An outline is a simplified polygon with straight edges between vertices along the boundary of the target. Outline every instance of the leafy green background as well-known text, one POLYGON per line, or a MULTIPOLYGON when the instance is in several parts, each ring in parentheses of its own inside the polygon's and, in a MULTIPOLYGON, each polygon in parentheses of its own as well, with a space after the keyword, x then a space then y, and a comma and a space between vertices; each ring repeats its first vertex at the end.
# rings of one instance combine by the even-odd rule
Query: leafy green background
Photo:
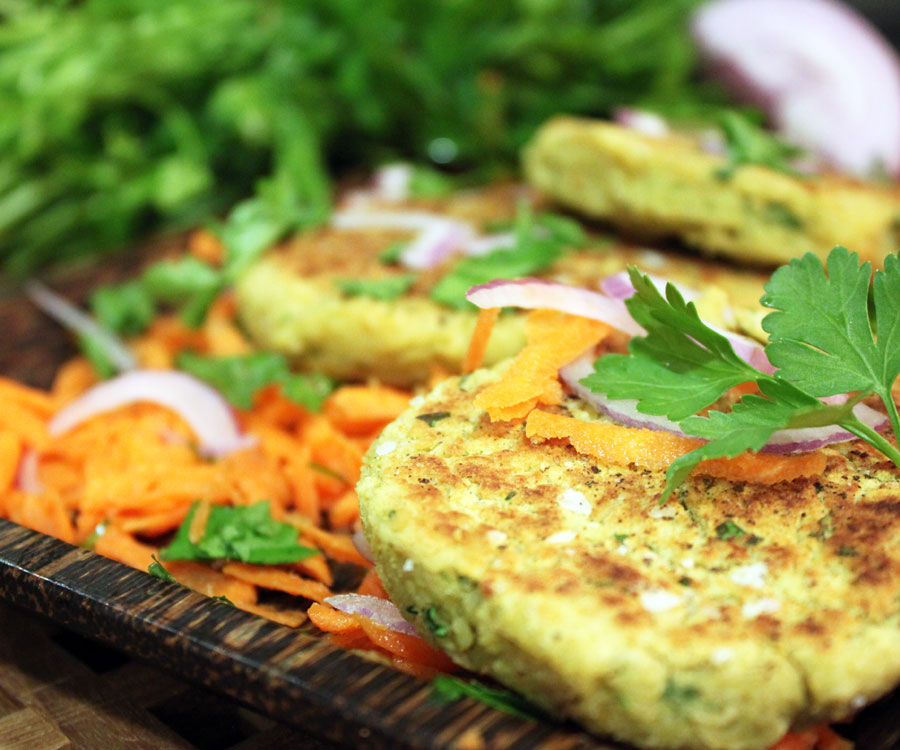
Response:
POLYGON ((0 263, 7 273, 24 274, 44 264, 113 248, 157 227, 187 227, 222 215, 239 201, 254 194, 223 229, 229 244, 257 246, 284 232, 327 217, 330 175, 363 168, 397 155, 441 164, 455 173, 476 168, 485 177, 514 167, 520 147, 543 120, 558 112, 600 115, 623 103, 655 103, 668 110, 697 113, 718 96, 694 84, 695 54, 685 31, 686 17, 699 0, 520 0, 512 2, 396 0, 85 0, 79 3, 6 0, 0 4, 0 263))

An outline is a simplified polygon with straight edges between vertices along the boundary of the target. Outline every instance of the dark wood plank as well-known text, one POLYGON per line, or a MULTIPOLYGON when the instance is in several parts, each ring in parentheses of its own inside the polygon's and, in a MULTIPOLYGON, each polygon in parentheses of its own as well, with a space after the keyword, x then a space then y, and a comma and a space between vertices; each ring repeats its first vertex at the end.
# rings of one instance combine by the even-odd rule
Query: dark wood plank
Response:
MULTIPOLYGON (((483 738, 483 750, 504 750, 512 745, 537 750, 601 750, 610 746, 569 727, 536 724, 502 714, 468 699, 449 707, 429 701, 429 685, 331 646, 321 635, 309 628, 293 630, 268 622, 180 587, 8 522, 0 520, 0 597, 194 682, 214 689, 274 717, 334 741, 362 748, 425 748, 459 750, 470 747, 474 731, 483 738)), ((78 722, 78 704, 70 699, 55 704, 55 710, 72 712, 70 724, 78 722)))

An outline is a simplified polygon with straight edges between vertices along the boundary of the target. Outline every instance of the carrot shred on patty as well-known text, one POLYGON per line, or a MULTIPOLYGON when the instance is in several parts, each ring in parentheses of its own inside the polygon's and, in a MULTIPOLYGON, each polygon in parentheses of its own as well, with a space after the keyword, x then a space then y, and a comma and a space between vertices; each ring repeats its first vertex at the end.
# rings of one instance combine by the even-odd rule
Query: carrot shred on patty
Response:
POLYGON ((470 373, 482 366, 491 334, 500 312, 500 308, 481 308, 463 363, 462 368, 462 373, 470 373))
MULTIPOLYGON (((633 464, 649 469, 664 470, 678 457, 703 445, 702 440, 682 437, 659 431, 626 427, 613 424, 590 422, 541 410, 534 410, 529 414, 526 424, 526 436, 533 441, 548 439, 566 439, 577 452, 617 465, 633 464)), ((734 481, 758 482, 768 484, 792 480, 799 477, 820 475, 825 471, 826 459, 820 451, 793 456, 747 452, 734 458, 721 458, 706 460, 700 463, 694 471, 701 474, 734 481)))
POLYGON ((606 337, 612 330, 610 326, 598 321, 549 310, 535 310, 529 314, 526 327, 528 342, 514 359, 500 380, 487 386, 476 396, 475 406, 486 411, 493 421, 509 421, 523 418, 538 405, 554 405, 560 403, 563 394, 557 376, 560 368, 572 361, 606 337))

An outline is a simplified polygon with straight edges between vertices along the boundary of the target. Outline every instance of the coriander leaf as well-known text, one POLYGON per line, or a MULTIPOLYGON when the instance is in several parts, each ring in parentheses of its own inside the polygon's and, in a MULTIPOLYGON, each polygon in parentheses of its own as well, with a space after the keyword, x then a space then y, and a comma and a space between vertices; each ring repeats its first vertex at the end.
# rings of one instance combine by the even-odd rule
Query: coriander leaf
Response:
POLYGON ((379 262, 385 265, 392 265, 398 263, 408 243, 404 241, 398 241, 393 243, 380 253, 378 257, 379 262))
POLYGON ((363 296, 379 300, 388 301, 394 300, 406 293, 412 285, 416 278, 414 274, 404 274, 375 279, 336 279, 335 284, 343 293, 349 296, 363 296))
POLYGON ((281 385, 283 395, 290 400, 314 412, 319 412, 325 399, 335 388, 335 381, 323 373, 298 373, 283 375, 279 381, 281 385))
POLYGON ((435 198, 450 195, 457 188, 457 182, 450 176, 427 166, 421 165, 412 165, 409 184, 409 195, 414 198, 435 198))
POLYGON ((151 555, 153 561, 148 567, 148 572, 156 577, 168 582, 177 583, 176 579, 167 571, 157 558, 155 554, 151 555))
POLYGON ((96 373, 102 379, 108 379, 119 373, 119 368, 109 357, 106 348, 93 337, 83 335, 78 337, 78 341, 79 347, 85 357, 89 362, 96 373))
POLYGON ((251 409, 255 395, 261 388, 274 383, 280 384, 285 397, 314 411, 320 410, 323 399, 333 390, 334 382, 326 376, 318 374, 292 374, 283 355, 267 352, 258 352, 247 355, 223 356, 204 356, 187 351, 179 354, 176 359, 177 367, 211 384, 232 404, 243 409, 251 409))
POLYGON ((726 540, 741 537, 746 535, 746 531, 732 521, 728 520, 717 525, 715 529, 717 537, 722 540, 726 540))
POLYGON ((90 304, 93 315, 103 326, 123 336, 132 336, 142 333, 149 325, 155 314, 154 301, 145 285, 139 281, 130 281, 123 284, 103 286, 93 291, 90 298, 90 304))
POLYGON ((159 302, 171 304, 183 304, 198 295, 202 295, 213 289, 218 290, 222 285, 220 272, 208 263, 190 255, 176 260, 164 260, 149 266, 144 272, 141 279, 146 289, 153 298, 159 302))
POLYGON ((725 138, 729 159, 729 165, 719 172, 717 176, 728 180, 739 166, 747 164, 759 164, 784 173, 798 176, 797 172, 791 168, 789 160, 801 154, 803 150, 785 143, 773 134, 765 130, 745 114, 732 110, 721 112, 719 119, 719 124, 725 138))
POLYGON ((451 416, 449 411, 440 411, 438 412, 433 412, 417 415, 415 419, 425 422, 429 427, 433 427, 435 423, 451 416))
POLYGON ((243 409, 251 408, 255 394, 262 388, 277 381, 286 374, 287 367, 283 357, 276 354, 260 352, 247 355, 209 357, 186 351, 179 354, 176 359, 177 367, 211 384, 232 404, 243 409))
POLYGON ((506 689, 490 688, 476 681, 467 681, 444 674, 435 677, 432 683, 432 690, 431 697, 435 700, 443 702, 452 702, 465 697, 469 697, 501 711, 525 719, 535 721, 543 718, 543 713, 520 695, 506 689))
POLYGON ((693 303, 686 303, 676 288, 669 283, 664 299, 649 278, 631 267, 629 273, 636 292, 626 301, 630 314, 647 332, 646 336, 633 338, 629 344, 630 356, 612 354, 599 358, 595 364, 595 371, 581 382, 595 392, 604 393, 615 399, 637 399, 639 412, 663 416, 676 421, 683 419, 710 405, 730 388, 762 374, 739 358, 726 338, 708 327, 699 317, 693 303))
POLYGON ((860 264, 858 256, 839 246, 828 255, 827 276, 819 258, 810 253, 777 270, 765 287, 764 306, 776 309, 763 320, 763 328, 770 334, 771 342, 765 352, 779 369, 779 375, 817 397, 853 391, 875 392, 888 402, 891 386, 900 372, 900 269, 896 256, 888 256, 885 270, 876 273, 873 295, 878 332, 876 342, 868 306, 871 263, 860 264))
POLYGON ((318 554, 317 550, 298 544, 298 531, 288 524, 276 520, 271 517, 268 500, 244 506, 211 506, 203 537, 195 544, 190 539, 190 527, 198 506, 195 501, 170 544, 160 552, 164 560, 180 559, 191 560, 233 559, 256 564, 279 564, 299 561, 318 554))
POLYGON ((666 473, 667 482, 659 502, 664 502, 674 490, 702 460, 721 457, 732 458, 747 451, 760 451, 776 430, 836 424, 847 426, 847 420, 854 420, 852 413, 853 402, 835 406, 824 404, 780 378, 763 376, 757 380, 762 395, 749 394, 733 405, 731 412, 710 411, 707 417, 692 416, 678 423, 685 433, 709 440, 706 444, 681 456, 670 465, 666 473))
POLYGON ((580 222, 570 217, 550 212, 542 212, 535 217, 537 226, 547 231, 553 239, 574 247, 580 247, 588 243, 588 238, 580 222))
POLYGON ((551 232, 544 231, 528 208, 523 205, 519 210, 514 226, 516 241, 514 247, 498 249, 484 256, 468 257, 461 260, 431 290, 431 298, 441 304, 457 309, 474 308, 465 298, 466 292, 473 286, 501 278, 514 278, 526 276, 544 270, 558 259, 566 248, 567 242, 551 232))

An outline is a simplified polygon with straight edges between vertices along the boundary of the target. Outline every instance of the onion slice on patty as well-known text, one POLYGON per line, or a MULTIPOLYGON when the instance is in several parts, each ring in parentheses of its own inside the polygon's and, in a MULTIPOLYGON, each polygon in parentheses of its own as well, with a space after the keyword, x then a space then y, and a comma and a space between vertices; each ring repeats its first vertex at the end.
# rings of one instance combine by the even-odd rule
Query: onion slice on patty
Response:
MULTIPOLYGON (((637 410, 637 400, 611 399, 604 394, 594 392, 580 382, 592 373, 594 357, 588 353, 559 370, 560 379, 574 393, 600 413, 625 426, 663 431, 682 436, 687 436, 676 423, 663 416, 645 414, 637 410)), ((812 451, 830 444, 856 439, 856 436, 837 426, 824 426, 781 430, 774 432, 762 450, 770 452, 787 454, 812 451)), ((870 427, 877 430, 883 429, 889 422, 887 416, 860 402, 852 409, 857 418, 870 427)), ((829 402, 839 402, 840 398, 832 397, 829 402)))
POLYGON ((702 5, 692 18, 692 34, 702 55, 707 59, 712 77, 729 87, 737 99, 764 109, 778 131, 789 140, 810 150, 838 169, 867 177, 880 168, 895 176, 900 170, 900 61, 891 46, 871 24, 849 6, 834 0, 716 0, 702 5))
POLYGON ((198 449, 204 456, 220 457, 255 444, 255 439, 242 433, 230 406, 217 391, 202 381, 186 373, 176 371, 134 370, 97 384, 59 411, 49 422, 48 431, 51 436, 58 436, 67 432, 95 415, 138 402, 152 402, 168 408, 177 413, 191 428, 199 442, 198 449))
POLYGON ((466 299, 480 308, 514 307, 528 309, 552 309, 603 322, 629 335, 639 335, 645 332, 631 317, 622 300, 617 300, 595 291, 551 281, 529 278, 514 280, 496 280, 470 288, 466 295, 466 299))
POLYGON ((397 607, 388 600, 373 596, 350 593, 331 596, 324 599, 326 603, 338 610, 350 614, 357 614, 368 618, 393 631, 413 636, 420 637, 412 624, 405 620, 397 607))
POLYGON ((440 215, 418 211, 384 211, 365 208, 337 211, 332 215, 331 225, 338 230, 378 229, 417 232, 416 236, 406 245, 400 256, 400 263, 407 268, 421 270, 435 267, 475 236, 475 230, 469 223, 440 215))

